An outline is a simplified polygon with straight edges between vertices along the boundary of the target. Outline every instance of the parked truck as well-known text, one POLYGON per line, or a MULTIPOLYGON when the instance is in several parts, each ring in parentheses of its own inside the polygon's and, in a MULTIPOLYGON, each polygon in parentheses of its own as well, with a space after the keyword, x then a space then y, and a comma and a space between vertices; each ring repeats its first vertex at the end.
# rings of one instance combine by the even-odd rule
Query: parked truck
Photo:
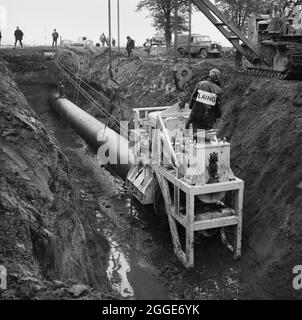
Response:
POLYGON ((221 45, 218 44, 211 41, 210 37, 206 35, 196 34, 191 34, 190 46, 189 43, 189 34, 178 35, 177 43, 178 53, 179 57, 183 57, 187 56, 191 51, 191 55, 195 57, 200 57, 205 60, 207 57, 220 57, 221 53, 221 45))

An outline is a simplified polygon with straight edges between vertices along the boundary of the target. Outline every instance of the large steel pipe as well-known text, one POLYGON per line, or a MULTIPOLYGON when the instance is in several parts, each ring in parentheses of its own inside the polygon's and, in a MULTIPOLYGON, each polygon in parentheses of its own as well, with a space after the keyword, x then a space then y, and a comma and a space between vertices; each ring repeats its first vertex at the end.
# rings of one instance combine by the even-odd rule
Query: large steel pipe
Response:
POLYGON ((94 150, 94 151, 99 153, 103 152, 107 145, 110 145, 110 150, 107 150, 105 157, 110 156, 111 160, 110 165, 113 169, 121 178, 126 179, 128 173, 134 161, 133 154, 129 148, 128 140, 121 136, 117 133, 74 104, 70 101, 64 98, 60 98, 59 93, 52 93, 49 97, 49 103, 53 110, 61 116, 94 150))

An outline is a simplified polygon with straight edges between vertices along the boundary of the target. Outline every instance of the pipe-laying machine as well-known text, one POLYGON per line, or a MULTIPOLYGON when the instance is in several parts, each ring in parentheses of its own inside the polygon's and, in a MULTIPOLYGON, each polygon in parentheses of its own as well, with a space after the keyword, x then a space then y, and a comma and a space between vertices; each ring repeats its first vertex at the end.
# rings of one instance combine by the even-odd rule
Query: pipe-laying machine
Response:
POLYGON ((189 268, 194 266, 194 232, 201 232, 207 236, 214 230, 221 228, 222 239, 226 241, 223 228, 229 226, 235 226, 234 248, 225 241, 233 251, 235 259, 241 256, 242 213, 244 182, 233 175, 230 165, 230 144, 223 140, 217 139, 215 131, 202 132, 195 138, 191 129, 186 130, 186 123, 190 113, 187 105, 183 108, 179 108, 179 104, 169 107, 134 109, 135 127, 131 134, 134 146, 130 151, 128 141, 65 98, 61 98, 58 94, 52 94, 49 99, 51 107, 78 132, 80 136, 97 152, 100 147, 109 141, 113 149, 117 147, 118 163, 113 164, 113 168, 121 177, 126 179, 129 190, 143 205, 153 204, 157 214, 167 214, 175 253, 184 265, 189 268), (183 251, 178 231, 177 223, 184 227, 186 232, 186 240, 185 249, 183 251))
MULTIPOLYGON (((194 266, 194 233, 198 232, 210 237, 214 230, 220 229, 223 242, 232 250, 236 259, 241 256, 242 221, 244 182, 233 175, 230 164, 230 144, 223 140, 218 139, 216 130, 202 131, 194 135, 192 128, 186 130, 186 125, 190 115, 190 111, 187 104, 180 102, 171 107, 149 108, 134 109, 134 128, 131 132, 131 139, 135 161, 127 176, 127 184, 131 193, 144 205, 153 204, 157 215, 167 214, 175 253, 185 267, 190 268, 194 266), (234 244, 233 248, 227 241, 224 232, 224 227, 235 226, 234 244), (186 237, 185 249, 183 249, 178 230, 177 223, 185 229, 186 237)), ((192 74, 191 69, 183 65, 179 65, 173 70, 180 90, 186 85, 192 74)))

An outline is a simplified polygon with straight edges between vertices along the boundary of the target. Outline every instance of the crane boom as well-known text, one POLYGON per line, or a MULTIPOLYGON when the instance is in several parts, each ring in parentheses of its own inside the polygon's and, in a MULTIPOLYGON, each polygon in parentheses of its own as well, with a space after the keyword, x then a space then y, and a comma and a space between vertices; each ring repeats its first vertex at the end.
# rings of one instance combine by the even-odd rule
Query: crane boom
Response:
POLYGON ((195 5, 213 24, 234 46, 236 49, 250 61, 255 61, 256 59, 260 59, 260 53, 258 48, 244 35, 242 33, 235 25, 229 22, 225 15, 220 12, 209 0, 191 0, 195 5), (244 45, 243 47, 240 43, 240 40, 244 45))

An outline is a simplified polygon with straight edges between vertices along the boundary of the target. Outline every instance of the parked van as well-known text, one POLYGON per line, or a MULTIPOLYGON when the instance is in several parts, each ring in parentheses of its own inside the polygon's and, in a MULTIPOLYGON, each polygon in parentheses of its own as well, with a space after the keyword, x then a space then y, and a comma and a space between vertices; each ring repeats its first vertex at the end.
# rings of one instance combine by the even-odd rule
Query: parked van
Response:
MULTIPOLYGON (((220 57, 221 46, 219 44, 213 43, 212 42, 209 36, 205 35, 196 34, 192 34, 191 37, 191 55, 194 56, 198 56, 204 59, 211 55, 211 56, 220 57)), ((184 57, 189 54, 189 35, 178 35, 178 44, 177 42, 178 53, 179 57, 184 57)))

